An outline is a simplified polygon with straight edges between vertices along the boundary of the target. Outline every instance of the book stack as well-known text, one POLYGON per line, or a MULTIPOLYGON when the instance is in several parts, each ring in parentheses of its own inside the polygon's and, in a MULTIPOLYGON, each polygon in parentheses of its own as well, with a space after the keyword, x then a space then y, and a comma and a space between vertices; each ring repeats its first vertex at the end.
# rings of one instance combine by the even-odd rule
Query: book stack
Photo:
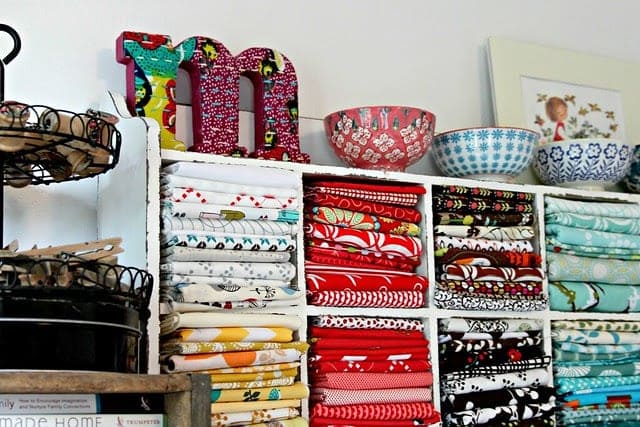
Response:
POLYGON ((72 426, 124 426, 128 425, 167 426, 167 418, 163 411, 164 400, 162 395, 158 394, 0 394, 0 426, 28 426, 49 427, 72 426))

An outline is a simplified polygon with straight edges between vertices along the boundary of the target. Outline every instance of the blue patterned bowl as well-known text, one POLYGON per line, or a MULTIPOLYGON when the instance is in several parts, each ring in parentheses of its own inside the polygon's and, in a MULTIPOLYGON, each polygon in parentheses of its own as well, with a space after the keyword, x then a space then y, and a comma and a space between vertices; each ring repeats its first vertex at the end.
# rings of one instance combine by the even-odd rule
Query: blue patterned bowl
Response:
POLYGON ((532 166, 537 176, 544 184, 592 190, 605 190, 606 187, 614 185, 622 180, 628 172, 632 158, 630 145, 619 140, 599 138, 584 138, 545 143, 535 148, 532 166))
POLYGON ((503 182, 510 181, 523 172, 532 160, 533 150, 540 136, 537 132, 526 129, 507 127, 479 127, 464 129, 454 130, 438 134, 434 137, 432 152, 436 163, 439 168, 446 176, 503 182))
POLYGON ((635 193, 640 193, 640 145, 636 145, 635 148, 634 153, 629 171, 623 180, 623 182, 626 187, 628 191, 635 193))

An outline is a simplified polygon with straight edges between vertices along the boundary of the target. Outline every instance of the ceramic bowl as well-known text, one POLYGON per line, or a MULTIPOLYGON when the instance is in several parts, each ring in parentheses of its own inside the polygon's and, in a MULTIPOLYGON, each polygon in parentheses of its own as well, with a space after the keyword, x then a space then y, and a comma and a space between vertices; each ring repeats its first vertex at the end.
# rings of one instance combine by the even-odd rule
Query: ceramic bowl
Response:
POLYGON ((537 132, 527 129, 508 127, 479 127, 475 128, 460 129, 441 133, 434 137, 432 153, 436 164, 445 176, 460 177, 472 179, 507 182, 520 175, 531 162, 534 148, 540 136, 537 132))
POLYGON ((623 182, 626 187, 628 191, 635 193, 640 193, 640 145, 636 145, 634 151, 634 152, 629 171, 625 177, 624 176, 623 182))
POLYGON ((402 171, 422 158, 431 145, 435 126, 435 116, 431 112, 418 108, 403 106, 366 106, 342 110, 327 115, 324 119, 324 126, 329 143, 335 152, 347 165, 358 168, 402 171))
POLYGON ((532 166, 535 173, 544 184, 574 188, 600 191, 621 181, 627 173, 631 164, 632 156, 630 145, 619 140, 600 138, 584 138, 544 143, 535 148, 532 166))

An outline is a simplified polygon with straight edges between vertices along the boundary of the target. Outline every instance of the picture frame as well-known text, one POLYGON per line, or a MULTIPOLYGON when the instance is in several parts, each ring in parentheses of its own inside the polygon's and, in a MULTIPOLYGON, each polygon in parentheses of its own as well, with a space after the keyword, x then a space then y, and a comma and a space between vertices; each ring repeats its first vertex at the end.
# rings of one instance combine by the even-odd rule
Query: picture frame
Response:
POLYGON ((499 126, 514 126, 537 130, 533 124, 528 122, 523 93, 523 79, 535 79, 602 90, 613 94, 618 93, 622 118, 617 116, 617 123, 624 130, 621 139, 633 145, 640 143, 640 120, 636 119, 640 112, 640 64, 628 61, 559 48, 549 47, 497 37, 489 37, 488 50, 495 122, 499 126))

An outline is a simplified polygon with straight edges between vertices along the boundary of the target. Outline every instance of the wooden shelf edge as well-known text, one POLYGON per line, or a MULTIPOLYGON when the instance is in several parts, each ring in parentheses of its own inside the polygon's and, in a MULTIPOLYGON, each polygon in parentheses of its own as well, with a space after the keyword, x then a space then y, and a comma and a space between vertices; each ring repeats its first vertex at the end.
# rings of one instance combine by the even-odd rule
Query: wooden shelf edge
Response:
POLYGON ((178 393, 192 390, 192 381, 191 374, 163 374, 153 375, 100 372, 91 372, 40 371, 36 372, 0 372, 0 393, 23 393, 27 394, 42 393, 60 393, 64 394, 83 393, 178 393))

